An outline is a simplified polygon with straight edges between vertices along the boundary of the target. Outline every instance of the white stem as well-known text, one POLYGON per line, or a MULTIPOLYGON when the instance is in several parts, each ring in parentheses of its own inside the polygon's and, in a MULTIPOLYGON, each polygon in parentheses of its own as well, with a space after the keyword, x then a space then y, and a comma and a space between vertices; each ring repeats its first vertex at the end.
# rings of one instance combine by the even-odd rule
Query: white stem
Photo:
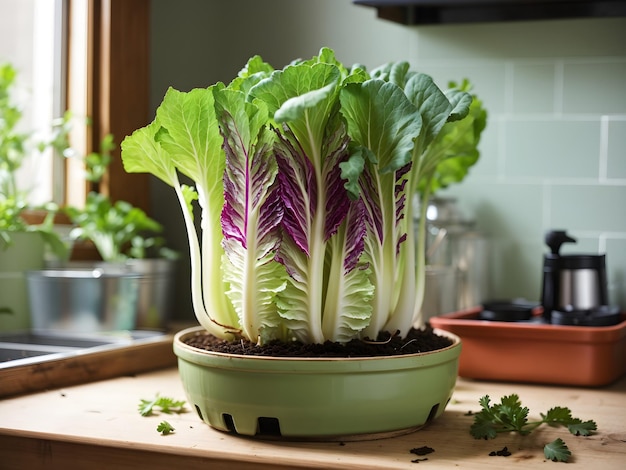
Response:
MULTIPOLYGON (((176 178, 174 187, 178 200, 182 210, 187 233, 190 252, 191 272, 191 284, 192 304, 196 317, 199 322, 207 331, 216 336, 222 337, 226 337, 226 330, 216 322, 206 308, 203 296, 202 279, 202 261, 198 238, 193 219, 188 207, 180 185, 176 178)), ((210 301, 212 296, 209 296, 210 301)))

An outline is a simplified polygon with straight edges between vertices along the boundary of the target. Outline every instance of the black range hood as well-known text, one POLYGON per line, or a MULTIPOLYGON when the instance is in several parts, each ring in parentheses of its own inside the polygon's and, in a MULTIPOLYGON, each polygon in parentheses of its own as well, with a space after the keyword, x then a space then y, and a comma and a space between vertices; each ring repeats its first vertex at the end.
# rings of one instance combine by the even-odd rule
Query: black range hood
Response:
POLYGON ((379 18, 410 25, 507 21, 517 21, 604 17, 617 17, 626 16, 626 0, 353 0, 354 4, 377 8, 379 18))

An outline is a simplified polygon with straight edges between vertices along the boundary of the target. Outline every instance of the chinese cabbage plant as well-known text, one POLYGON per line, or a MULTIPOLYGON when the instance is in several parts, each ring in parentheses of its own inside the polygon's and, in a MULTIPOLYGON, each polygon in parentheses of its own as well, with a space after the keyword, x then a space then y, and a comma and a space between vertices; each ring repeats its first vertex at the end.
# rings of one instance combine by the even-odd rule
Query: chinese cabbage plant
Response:
POLYGON ((375 339, 382 330, 405 335, 413 325, 419 325, 424 281, 424 249, 416 248, 412 195, 433 185, 444 161, 456 157, 446 150, 459 139, 438 137, 454 133, 454 124, 470 118, 471 94, 458 87, 443 92, 428 75, 411 71, 407 62, 386 65, 369 72, 362 66, 344 67, 329 48, 323 48, 317 57, 293 62, 278 71, 255 55, 232 82, 184 92, 169 88, 151 124, 134 132, 122 142, 122 158, 127 172, 150 172, 174 188, 183 211, 190 247, 193 306, 198 320, 211 334, 228 339, 244 337, 259 344, 273 339, 320 343, 327 341, 346 342, 355 338, 375 339), (201 209, 200 240, 191 211, 196 199, 201 209), (194 188, 183 185, 178 177, 182 174, 194 180, 194 188))

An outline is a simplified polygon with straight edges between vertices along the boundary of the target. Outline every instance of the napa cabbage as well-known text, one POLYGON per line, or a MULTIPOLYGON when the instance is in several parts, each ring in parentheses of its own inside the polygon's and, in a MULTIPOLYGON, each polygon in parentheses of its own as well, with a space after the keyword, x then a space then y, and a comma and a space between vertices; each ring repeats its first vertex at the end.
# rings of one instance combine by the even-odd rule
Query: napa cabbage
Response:
POLYGON ((228 339, 244 338, 261 344, 273 339, 320 343, 325 341, 346 342, 356 338, 375 339, 382 330, 405 335, 413 325, 419 325, 424 286, 424 245, 413 220, 415 192, 427 198, 437 181, 444 185, 452 181, 439 176, 452 174, 458 182, 471 164, 452 166, 455 148, 464 145, 464 155, 475 155, 480 128, 475 119, 466 127, 455 126, 468 118, 473 96, 459 86, 443 92, 428 75, 411 71, 407 62, 390 63, 369 72, 362 66, 345 67, 330 48, 324 48, 310 60, 296 60, 278 71, 255 55, 229 84, 220 83, 187 92, 168 89, 152 123, 129 136, 122 142, 122 157, 126 171, 152 173, 175 189, 183 214, 190 248, 193 308, 200 324, 213 334, 228 339), (194 222, 193 207, 197 203, 202 211, 199 232, 194 222), (192 179, 194 189, 181 184, 179 174, 192 179), (474 132, 474 138, 465 138, 466 132, 474 132))

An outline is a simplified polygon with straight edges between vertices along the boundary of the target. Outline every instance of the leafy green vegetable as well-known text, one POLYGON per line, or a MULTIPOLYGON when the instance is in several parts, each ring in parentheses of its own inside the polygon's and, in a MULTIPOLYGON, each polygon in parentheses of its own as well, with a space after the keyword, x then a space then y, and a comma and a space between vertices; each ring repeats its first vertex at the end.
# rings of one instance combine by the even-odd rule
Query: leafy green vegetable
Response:
MULTIPOLYGON (((459 142, 476 158, 477 126, 452 127, 471 115, 472 95, 461 89, 442 91, 429 76, 410 70, 408 62, 387 64, 369 73, 361 66, 346 67, 337 60, 332 49, 322 48, 317 56, 293 62, 278 71, 255 55, 228 85, 221 83, 184 93, 169 88, 151 124, 134 132, 122 142, 122 158, 127 172, 151 172, 174 188, 184 215, 191 257, 192 301, 198 322, 210 333, 226 339, 246 338, 259 344, 273 339, 321 343, 327 340, 345 342, 355 338, 376 338, 381 331, 407 333, 419 320, 424 288, 424 245, 415 246, 412 197, 425 177, 430 184, 442 161, 455 159, 453 151, 434 151, 433 147, 451 149, 459 142), (193 221, 192 203, 196 199, 202 211, 200 240, 193 221), (178 174, 190 177, 196 187, 184 189, 178 174), (438 143, 439 133, 449 136, 438 143)), ((457 181, 463 175, 453 172, 457 181)))
POLYGON ((157 431, 164 435, 167 435, 174 432, 175 430, 169 422, 165 421, 161 421, 157 427, 157 431))
MULTIPOLYGON (((527 435, 542 424, 546 424, 555 427, 562 426, 567 427, 571 434, 587 436, 597 429, 596 423, 592 420, 585 421, 572 417, 570 409, 563 407, 550 408, 546 414, 541 414, 541 420, 528 422, 529 409, 522 406, 519 396, 515 394, 501 397, 500 402, 492 405, 489 395, 480 398, 481 411, 474 415, 474 422, 470 428, 471 435, 477 439, 493 439, 500 433, 516 432, 522 435, 527 435)), ((547 458, 554 460, 566 461, 571 453, 560 438, 545 446, 544 452, 547 458)))
POLYGON ((151 400, 141 399, 138 409, 139 413, 143 416, 151 416, 156 410, 166 414, 177 413, 181 413, 185 411, 184 406, 186 402, 183 400, 174 400, 173 398, 158 396, 151 400))

